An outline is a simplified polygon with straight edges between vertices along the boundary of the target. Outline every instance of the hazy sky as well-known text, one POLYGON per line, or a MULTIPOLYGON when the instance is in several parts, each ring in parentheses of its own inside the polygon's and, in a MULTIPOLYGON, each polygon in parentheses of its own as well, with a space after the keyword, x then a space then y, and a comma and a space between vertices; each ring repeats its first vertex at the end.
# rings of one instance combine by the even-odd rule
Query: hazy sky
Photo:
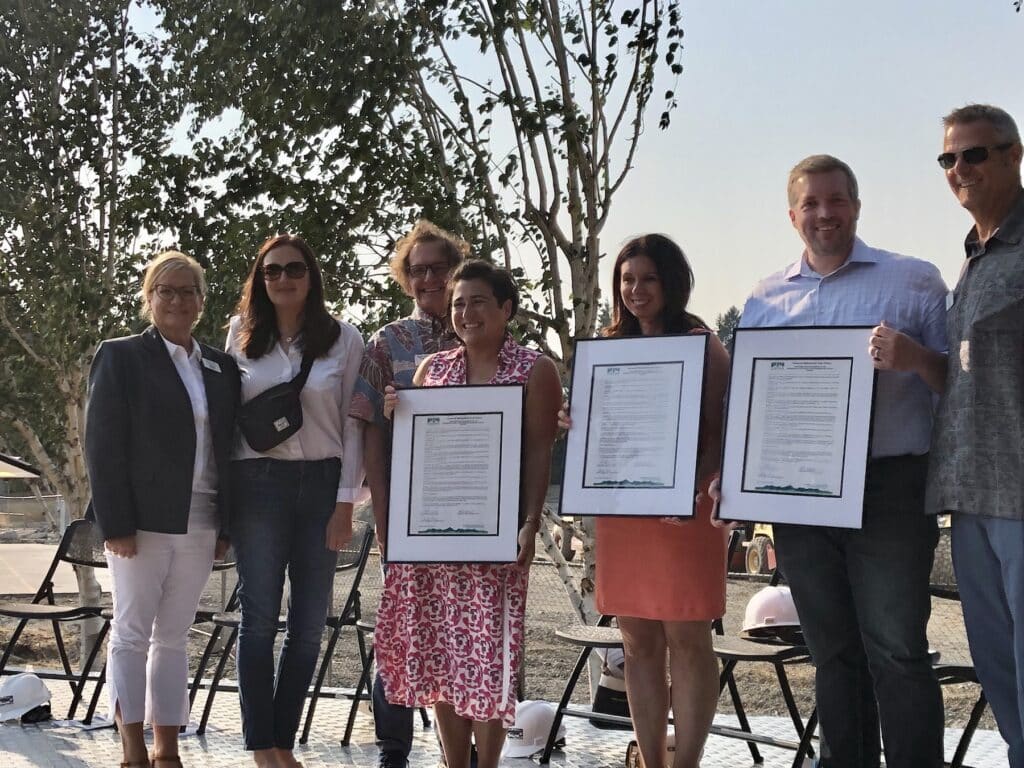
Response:
MULTIPOLYGON (((938 264, 948 284, 955 282, 963 256, 962 241, 972 222, 954 199, 934 158, 941 150, 941 117, 953 108, 971 102, 991 102, 1009 111, 1024 130, 1024 13, 1014 13, 1012 0, 682 0, 684 34, 683 73, 675 90, 679 103, 667 132, 656 127, 662 105, 657 98, 631 174, 617 195, 601 243, 607 254, 600 287, 608 292, 612 259, 622 243, 634 234, 660 230, 677 240, 690 258, 697 283, 690 307, 711 323, 732 304, 741 305, 754 282, 797 258, 803 246, 788 221, 785 185, 789 169, 805 155, 830 152, 849 163, 859 178, 862 204, 858 233, 871 245, 924 258, 938 264)), ((146 28, 156 21, 143 12, 138 18, 146 28)), ((656 96, 670 83, 660 82, 656 96)))
MULTIPOLYGON (((1001 105, 1024 129, 1024 14, 1015 13, 1010 0, 851 0, 765 0, 698 0, 684 3, 684 72, 677 89, 679 104, 667 133, 652 124, 644 136, 635 169, 617 197, 603 239, 604 249, 613 257, 624 238, 647 231, 662 231, 679 241, 691 260, 697 282, 691 306, 709 322, 732 304, 741 305, 754 282, 799 257, 801 244, 788 219, 785 186, 788 170, 805 155, 822 152, 834 154, 849 163, 858 177, 863 205, 857 233, 870 244, 924 258, 937 264, 950 285, 955 281, 963 255, 962 241, 972 222, 950 193, 934 157, 941 151, 941 117, 956 106, 977 101, 1001 105)), ((607 291, 611 281, 606 274, 601 285, 607 291)))

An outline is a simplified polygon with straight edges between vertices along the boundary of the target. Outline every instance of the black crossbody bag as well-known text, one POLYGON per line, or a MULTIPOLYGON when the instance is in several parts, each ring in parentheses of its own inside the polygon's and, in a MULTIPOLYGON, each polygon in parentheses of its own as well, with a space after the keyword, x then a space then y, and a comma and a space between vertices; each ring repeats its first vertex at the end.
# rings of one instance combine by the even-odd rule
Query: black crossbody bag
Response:
POLYGON ((292 436, 301 428, 303 421, 300 393, 307 379, 314 361, 311 356, 304 354, 299 372, 292 380, 278 384, 264 391, 239 407, 237 419, 240 428, 249 445, 256 451, 261 452, 269 450, 292 436))

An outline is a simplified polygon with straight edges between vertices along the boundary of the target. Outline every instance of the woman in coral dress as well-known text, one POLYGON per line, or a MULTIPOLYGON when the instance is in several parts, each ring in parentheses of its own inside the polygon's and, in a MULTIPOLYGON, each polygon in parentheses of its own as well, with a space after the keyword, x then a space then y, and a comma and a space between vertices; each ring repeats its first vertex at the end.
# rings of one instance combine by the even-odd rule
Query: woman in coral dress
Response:
MULTIPOLYGON (((462 264, 449 279, 451 322, 462 346, 427 357, 417 371, 413 383, 424 386, 525 383, 526 389, 518 562, 507 564, 390 564, 376 624, 375 652, 387 701, 412 708, 433 704, 443 746, 449 768, 469 768, 471 736, 475 737, 479 768, 497 768, 507 728, 515 723, 515 682, 524 647, 524 620, 528 575, 548 483, 551 452, 562 391, 552 360, 516 344, 506 327, 518 309, 518 292, 508 272, 476 259, 462 264)), ((390 418, 399 395, 388 386, 383 408, 390 418)))
MULTIPOLYGON (((713 650, 710 623, 724 614, 727 532, 710 524, 711 504, 702 500, 692 521, 665 518, 601 517, 596 522, 597 610, 617 616, 624 643, 626 688, 638 745, 647 766, 663 766, 666 749, 666 723, 670 705, 674 715, 676 744, 672 768, 695 768, 714 716, 719 693, 717 664, 713 650), (677 683, 670 687, 666 678, 666 653, 670 678, 677 683)), ((693 283, 692 272, 681 249, 666 236, 653 234, 632 239, 619 253, 613 269, 612 322, 602 333, 609 337, 708 332, 706 324, 686 310, 693 283)), ((698 485, 703 491, 717 469, 720 453, 723 403, 728 371, 728 354, 715 335, 711 334, 701 416, 698 485)))

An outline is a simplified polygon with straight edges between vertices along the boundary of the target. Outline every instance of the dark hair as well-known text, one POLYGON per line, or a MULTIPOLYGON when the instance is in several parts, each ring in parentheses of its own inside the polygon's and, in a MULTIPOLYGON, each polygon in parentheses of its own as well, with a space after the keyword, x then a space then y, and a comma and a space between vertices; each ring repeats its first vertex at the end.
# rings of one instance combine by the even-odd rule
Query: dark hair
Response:
POLYGON ((239 345, 249 359, 259 358, 268 352, 279 337, 274 306, 269 298, 261 271, 266 255, 275 248, 286 245, 296 248, 302 255, 308 269, 309 287, 302 318, 301 345, 304 352, 319 358, 326 355, 340 335, 340 327, 325 306, 322 274, 315 255, 309 245, 298 235, 280 234, 269 238, 261 245, 244 284, 236 312, 240 319, 238 334, 239 345))
POLYGON ((512 305, 510 318, 515 318, 519 308, 519 292, 514 280, 508 271, 482 259, 471 259, 461 263, 450 276, 446 287, 447 301, 450 308, 455 285, 458 281, 475 280, 482 280, 490 286, 499 306, 510 300, 512 305))
POLYGON ((686 310, 694 282, 692 270, 683 252, 676 243, 666 236, 659 234, 647 234, 633 239, 626 243, 618 254, 613 268, 612 289, 612 323, 602 330, 602 335, 610 337, 635 336, 642 334, 639 321, 625 306, 620 291, 622 264, 628 260, 641 255, 651 259, 660 278, 664 300, 663 317, 663 329, 665 333, 684 333, 696 328, 708 328, 701 319, 686 310))

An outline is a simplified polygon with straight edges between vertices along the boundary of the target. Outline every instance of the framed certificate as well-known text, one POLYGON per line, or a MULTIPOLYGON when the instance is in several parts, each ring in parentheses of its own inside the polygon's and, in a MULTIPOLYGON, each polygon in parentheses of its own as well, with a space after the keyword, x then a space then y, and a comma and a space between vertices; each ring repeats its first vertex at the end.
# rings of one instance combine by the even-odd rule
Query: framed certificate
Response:
POLYGON ((688 517, 693 516, 700 412, 708 340, 705 334, 587 339, 576 341, 573 363, 570 402, 571 427, 567 440, 560 509, 563 515, 667 516, 688 517))
POLYGON ((412 388, 401 390, 394 416, 386 555, 388 562, 515 562, 519 527, 520 466, 523 428, 524 390, 523 385, 490 385, 412 388))
POLYGON ((875 371, 868 351, 871 327, 790 327, 786 328, 740 328, 735 332, 724 440, 719 518, 734 520, 856 528, 861 526, 865 476, 870 444, 875 371))

